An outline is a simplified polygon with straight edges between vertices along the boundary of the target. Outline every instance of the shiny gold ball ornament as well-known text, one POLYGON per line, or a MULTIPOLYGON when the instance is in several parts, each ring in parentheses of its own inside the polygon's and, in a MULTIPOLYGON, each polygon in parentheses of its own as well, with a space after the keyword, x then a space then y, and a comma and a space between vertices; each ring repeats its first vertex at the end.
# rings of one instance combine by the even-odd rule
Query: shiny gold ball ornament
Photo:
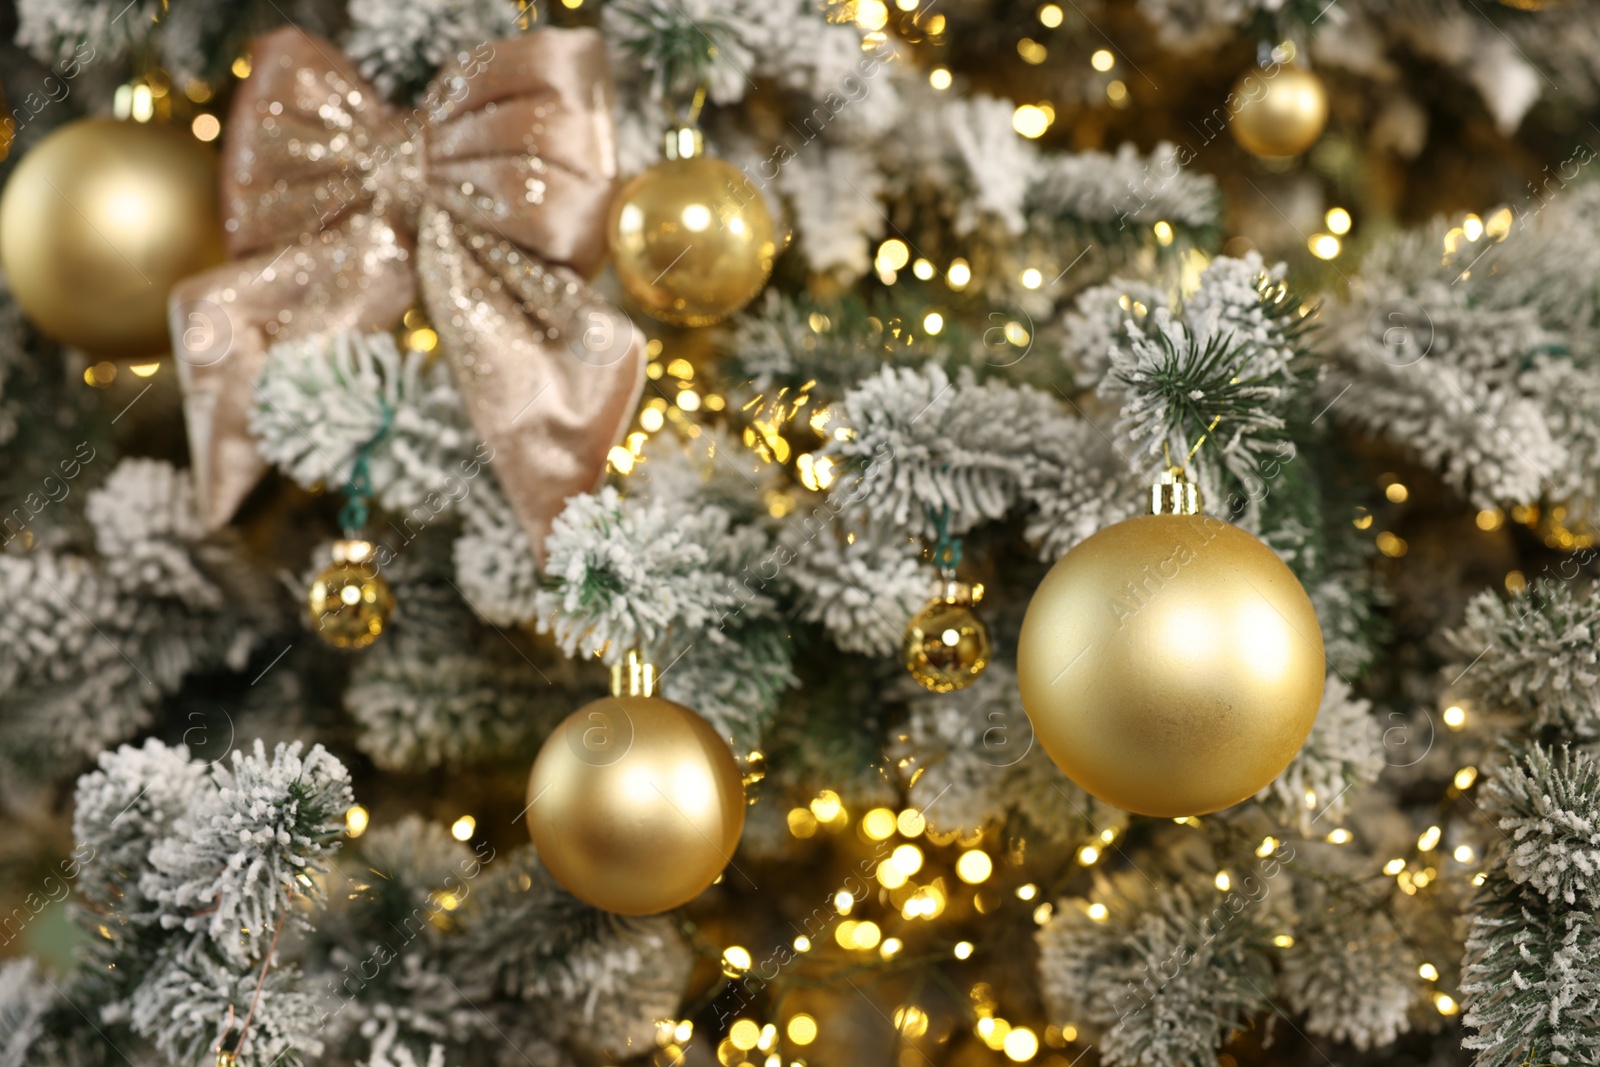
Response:
POLYGON ((1260 68, 1249 71, 1238 80, 1230 97, 1230 128, 1236 141, 1251 154, 1264 157, 1285 157, 1297 155, 1311 147, 1320 137, 1326 125, 1329 111, 1328 95, 1324 84, 1316 74, 1304 67, 1279 65, 1270 72, 1260 68))
MULTIPOLYGON (((1197 513, 1196 507, 1129 519, 1086 538, 1053 566, 1031 600, 1020 635, 1016 663, 1023 706, 1045 751, 1069 778, 1094 796, 1134 813, 1161 817, 1193 816, 1226 808, 1252 796, 1284 770, 1304 742, 1319 710, 1326 670, 1322 636, 1312 604, 1291 571, 1268 546, 1236 526, 1197 513)), ((1182 483, 1187 500, 1198 505, 1191 483, 1182 483)), ((1174 503, 1158 491, 1156 503, 1174 503)))
POLYGON ((380 636, 395 606, 395 600, 389 585, 378 573, 374 544, 357 538, 334 542, 332 562, 315 577, 308 592, 307 603, 312 627, 322 640, 338 648, 365 648, 380 636))
POLYGON ((744 173, 723 160, 705 156, 699 132, 685 127, 668 132, 666 161, 634 177, 615 195, 609 219, 610 244, 615 272, 629 295, 655 317, 681 326, 707 326, 721 321, 748 304, 766 285, 777 250, 775 228, 760 191, 744 173))
POLYGON ((545 741, 532 767, 527 794, 527 822, 540 859, 553 878, 573 895, 599 909, 626 915, 653 915, 686 904, 713 883, 731 861, 745 822, 745 798, 741 772, 728 746, 707 721, 688 708, 653 695, 653 670, 634 653, 613 671, 613 695, 588 704, 564 720, 545 741))
POLYGON ((986 626, 974 611, 975 595, 971 584, 942 578, 938 592, 908 624, 903 637, 903 663, 917 682, 933 692, 945 693, 963 688, 977 678, 987 666, 991 655, 990 637, 986 626))
POLYGON ((165 125, 92 118, 72 122, 50 134, 20 160, 0 196, 0 264, 20 308, 47 336, 103 357, 141 357, 170 351, 166 306, 169 289, 178 280, 222 261, 223 249, 218 203, 216 156, 184 129, 165 125))

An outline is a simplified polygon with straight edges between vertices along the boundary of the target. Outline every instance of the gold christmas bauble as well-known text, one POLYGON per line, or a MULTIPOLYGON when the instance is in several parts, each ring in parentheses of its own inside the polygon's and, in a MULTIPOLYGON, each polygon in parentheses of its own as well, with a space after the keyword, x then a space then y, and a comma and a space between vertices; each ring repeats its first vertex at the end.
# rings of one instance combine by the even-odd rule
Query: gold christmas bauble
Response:
POLYGON ((972 586, 963 582, 950 581, 942 584, 939 592, 909 623, 904 634, 902 651, 904 666, 920 684, 933 692, 944 693, 963 688, 977 678, 988 664, 991 650, 988 629, 973 609, 972 586))
POLYGON ((93 117, 73 122, 50 134, 20 160, 0 196, 0 264, 20 308, 48 336, 104 357, 141 357, 170 351, 166 304, 169 290, 177 280, 220 262, 223 257, 215 154, 184 129, 93 117))
POLYGON ((307 603, 312 626, 320 638, 338 648, 363 648, 374 642, 381 634, 395 606, 395 599, 387 582, 378 574, 372 543, 360 540, 337 541, 333 550, 333 561, 315 577, 308 592, 307 603))
POLYGON ((593 701, 564 720, 544 743, 534 763, 528 785, 527 821, 540 859, 553 878, 575 896, 602 910, 628 915, 656 914, 689 902, 710 885, 731 861, 743 830, 745 802, 741 773, 726 743, 708 722, 686 707, 654 696, 620 695, 593 701))
POLYGON ((1320 137, 1326 125, 1329 109, 1327 92, 1320 78, 1310 70, 1301 67, 1279 66, 1274 75, 1258 69, 1247 72, 1235 85, 1231 99, 1238 102, 1229 122, 1234 139, 1253 155, 1268 157, 1294 156, 1310 148, 1320 137))
POLYGON ((744 173, 723 160, 701 155, 693 131, 675 131, 683 143, 672 150, 676 156, 632 178, 618 193, 611 207, 609 233, 614 270, 628 294, 654 316, 675 325, 704 326, 720 322, 749 303, 766 285, 777 250, 774 224, 759 191, 744 173))
POLYGON ((1016 664, 1023 705, 1041 745, 1066 775, 1092 795, 1132 812, 1159 817, 1191 816, 1216 811, 1247 799, 1277 776, 1301 747, 1317 715, 1326 672, 1321 631, 1311 603, 1292 572, 1266 544, 1231 524, 1201 515, 1159 514, 1125 520, 1086 539, 1055 564, 1031 599, 1020 634, 1016 664))

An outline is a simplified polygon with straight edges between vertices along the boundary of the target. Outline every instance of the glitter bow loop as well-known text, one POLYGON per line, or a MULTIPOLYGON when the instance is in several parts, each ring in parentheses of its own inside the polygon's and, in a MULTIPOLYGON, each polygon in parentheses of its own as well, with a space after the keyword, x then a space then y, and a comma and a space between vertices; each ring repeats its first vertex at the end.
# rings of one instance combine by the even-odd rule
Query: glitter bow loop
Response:
POLYGON ((253 72, 238 89, 223 150, 223 198, 230 263, 181 282, 170 295, 169 310, 199 493, 209 526, 228 522, 266 469, 247 427, 271 344, 344 329, 389 330, 420 297, 429 313, 475 428, 537 557, 551 522, 569 495, 593 488, 603 473, 606 453, 622 434, 642 390, 645 357, 641 333, 582 280, 605 258, 604 216, 616 176, 604 44, 594 30, 541 29, 464 53, 442 69, 415 110, 400 111, 383 102, 331 43, 291 26, 256 41, 253 72))

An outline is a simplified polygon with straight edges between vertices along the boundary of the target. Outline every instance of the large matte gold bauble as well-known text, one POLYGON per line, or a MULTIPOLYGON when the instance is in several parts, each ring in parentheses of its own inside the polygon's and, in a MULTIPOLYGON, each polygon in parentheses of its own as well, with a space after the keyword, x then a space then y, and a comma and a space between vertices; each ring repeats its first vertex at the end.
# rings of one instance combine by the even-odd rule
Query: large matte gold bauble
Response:
POLYGON ((396 603, 388 583, 377 573, 372 543, 364 541, 348 540, 335 543, 332 562, 315 577, 308 592, 307 605, 312 626, 322 640, 338 648, 363 648, 374 642, 381 634, 396 603))
POLYGON ((1279 66, 1274 74, 1258 69, 1247 72, 1235 86, 1230 105, 1235 108, 1229 125, 1237 143, 1256 156, 1283 157, 1296 155, 1311 147, 1321 135, 1327 122, 1329 108, 1327 92, 1320 78, 1313 72, 1301 67, 1279 66))
POLYGON ((602 910, 629 915, 656 914, 689 902, 711 884, 731 861, 743 828, 745 803, 741 774, 727 744, 707 721, 689 709, 656 696, 609 696, 586 705, 563 721, 542 745, 529 779, 527 821, 541 861, 554 879, 575 896, 602 910))
POLYGON ((745 306, 762 290, 770 274, 777 249, 773 222, 758 190, 745 174, 723 160, 702 156, 665 161, 636 176, 619 191, 612 205, 609 234, 614 268, 626 291, 652 315, 676 325, 705 326, 721 321, 745 306))
POLYGON ((50 134, 19 161, 0 198, 0 263, 19 306, 47 335, 100 356, 137 357, 169 352, 166 301, 174 282, 223 259, 215 154, 182 128, 94 118, 73 122, 50 134))
POLYGON ((974 611, 971 586, 961 582, 949 582, 909 623, 904 634, 902 648, 904 665, 919 684, 934 692, 944 693, 963 688, 977 678, 987 666, 991 652, 988 629, 974 611))
POLYGON ((1315 720, 1325 680, 1324 641, 1312 605, 1292 572, 1265 544, 1231 524, 1207 516, 1162 514, 1129 519, 1089 537, 1055 564, 1032 598, 1020 633, 1017 660, 1021 699, 1041 745, 1066 775, 1091 794, 1134 813, 1165 817, 1200 815, 1230 806, 1252 796, 1281 772, 1301 747, 1315 720))

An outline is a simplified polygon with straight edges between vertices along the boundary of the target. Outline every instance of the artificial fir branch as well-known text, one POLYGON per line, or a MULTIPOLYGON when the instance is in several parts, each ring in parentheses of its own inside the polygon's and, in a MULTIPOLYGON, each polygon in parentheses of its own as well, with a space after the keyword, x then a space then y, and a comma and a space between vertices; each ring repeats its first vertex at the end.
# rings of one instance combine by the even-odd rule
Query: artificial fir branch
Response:
POLYGON ((1590 910, 1600 908, 1600 767, 1592 756, 1565 746, 1557 753, 1535 745, 1516 761, 1496 772, 1483 791, 1484 814, 1496 821, 1505 838, 1504 860, 1509 878, 1544 896, 1551 906, 1565 905, 1590 910))

